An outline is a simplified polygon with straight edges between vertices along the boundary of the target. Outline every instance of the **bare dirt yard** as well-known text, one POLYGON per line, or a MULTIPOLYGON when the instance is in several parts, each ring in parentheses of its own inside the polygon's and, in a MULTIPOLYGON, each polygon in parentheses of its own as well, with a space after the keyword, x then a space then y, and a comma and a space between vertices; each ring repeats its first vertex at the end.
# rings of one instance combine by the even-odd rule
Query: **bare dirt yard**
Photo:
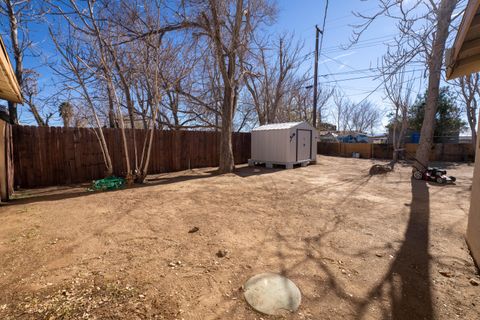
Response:
POLYGON ((22 191, 17 195, 18 199, 0 207, 0 319, 274 319, 255 312, 244 302, 241 285, 251 276, 267 271, 285 274, 298 285, 303 295, 299 311, 279 317, 289 319, 480 319, 480 279, 464 241, 473 167, 466 164, 448 164, 449 173, 457 177, 457 185, 443 186, 411 180, 409 166, 399 166, 392 174, 369 177, 367 173, 373 161, 319 156, 317 165, 288 170, 240 167, 235 174, 216 176, 213 168, 152 176, 146 186, 104 193, 85 192, 85 187, 54 188, 22 191), (217 257, 218 250, 226 250, 226 257, 217 257), (194 226, 199 231, 189 233, 194 226))

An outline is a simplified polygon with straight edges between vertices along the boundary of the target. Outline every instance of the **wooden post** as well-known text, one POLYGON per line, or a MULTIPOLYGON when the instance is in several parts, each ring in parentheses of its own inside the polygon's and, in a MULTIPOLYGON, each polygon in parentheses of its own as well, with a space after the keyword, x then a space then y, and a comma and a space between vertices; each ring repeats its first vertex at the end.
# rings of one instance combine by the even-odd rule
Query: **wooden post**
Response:
POLYGON ((2 120, 0 120, 0 197, 1 201, 8 201, 7 183, 6 152, 5 138, 6 130, 6 122, 2 120))
POLYGON ((6 122, 0 119, 0 201, 9 201, 10 196, 13 192, 13 177, 12 148, 12 143, 11 126, 6 122))

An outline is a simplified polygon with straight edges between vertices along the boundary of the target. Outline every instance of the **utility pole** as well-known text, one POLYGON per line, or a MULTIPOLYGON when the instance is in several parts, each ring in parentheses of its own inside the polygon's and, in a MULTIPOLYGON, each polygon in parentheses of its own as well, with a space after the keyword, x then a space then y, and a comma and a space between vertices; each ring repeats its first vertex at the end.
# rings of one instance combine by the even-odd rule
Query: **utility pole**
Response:
MULTIPOLYGON (((315 24, 316 34, 315 59, 314 74, 314 96, 313 105, 314 103, 313 110, 313 126, 317 129, 317 105, 318 83, 318 62, 319 52, 322 49, 325 28, 329 2, 329 0, 325 0, 325 9, 323 17, 323 21, 322 30, 315 24), (322 36, 320 44, 320 50, 319 47, 319 37, 320 33, 322 36)), ((319 123, 322 123, 321 111, 319 114, 319 123)))
MULTIPOLYGON (((319 29, 317 25, 315 25, 316 33, 315 55, 314 76, 313 95, 314 93, 313 102, 313 118, 312 123, 315 128, 317 128, 317 106, 318 84, 318 67, 319 45, 319 35, 322 34, 323 36, 323 31, 319 29)), ((321 115, 319 115, 319 118, 321 122, 321 115)))

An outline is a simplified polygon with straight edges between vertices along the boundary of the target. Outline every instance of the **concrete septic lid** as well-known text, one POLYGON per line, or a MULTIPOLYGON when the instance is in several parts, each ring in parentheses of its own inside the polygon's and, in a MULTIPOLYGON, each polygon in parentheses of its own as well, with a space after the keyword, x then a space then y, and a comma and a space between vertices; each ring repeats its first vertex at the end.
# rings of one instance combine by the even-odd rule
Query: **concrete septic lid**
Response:
POLYGON ((286 311, 296 311, 300 305, 301 301, 301 293, 297 286, 289 279, 278 274, 270 273, 263 273, 254 276, 245 283, 244 290, 244 296, 248 304, 257 311, 270 315, 278 315, 286 311))

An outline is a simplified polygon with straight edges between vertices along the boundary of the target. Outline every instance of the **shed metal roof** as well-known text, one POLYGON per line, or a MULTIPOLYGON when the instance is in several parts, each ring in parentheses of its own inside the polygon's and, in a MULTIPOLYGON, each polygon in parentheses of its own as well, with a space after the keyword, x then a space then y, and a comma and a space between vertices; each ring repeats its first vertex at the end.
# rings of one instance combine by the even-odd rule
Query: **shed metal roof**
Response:
POLYGON ((251 131, 260 131, 277 130, 290 129, 303 123, 305 122, 289 122, 285 123, 278 123, 263 125, 255 128, 251 131))

